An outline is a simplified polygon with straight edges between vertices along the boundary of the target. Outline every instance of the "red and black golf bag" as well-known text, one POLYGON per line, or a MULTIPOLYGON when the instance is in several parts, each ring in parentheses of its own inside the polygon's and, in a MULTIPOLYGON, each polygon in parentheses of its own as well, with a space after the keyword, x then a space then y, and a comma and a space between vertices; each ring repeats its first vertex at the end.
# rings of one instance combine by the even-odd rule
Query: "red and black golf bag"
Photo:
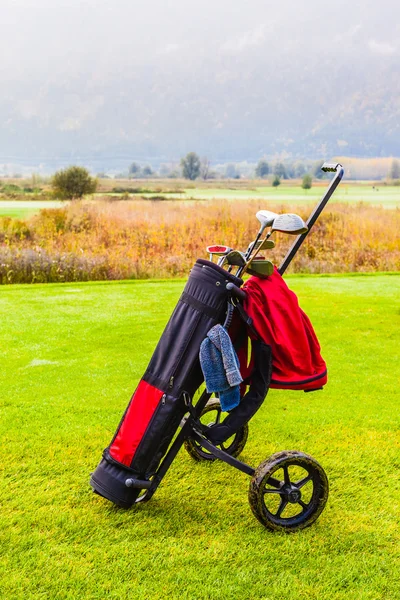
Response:
POLYGON ((127 477, 147 480, 154 474, 188 408, 187 404, 204 380, 199 361, 199 351, 201 343, 214 325, 224 321, 230 294, 226 287, 229 282, 240 288, 242 281, 208 260, 198 260, 191 271, 188 281, 173 313, 163 333, 147 368, 135 391, 110 445, 104 451, 103 458, 91 478, 91 484, 95 492, 124 507, 130 507, 141 490, 125 487, 127 477))
MULTIPOLYGON (((169 321, 146 370, 130 402, 110 445, 104 451, 103 458, 91 478, 91 484, 95 492, 124 507, 132 506, 141 489, 125 486, 128 477, 146 482, 154 475, 191 403, 192 396, 204 381, 199 361, 200 344, 214 325, 225 320, 229 295, 226 284, 232 284, 238 289, 242 281, 209 261, 199 259, 193 268, 183 293, 169 321)), ((270 387, 304 390, 320 389, 326 382, 326 365, 321 357, 319 345, 310 322, 299 306, 295 294, 289 290, 279 273, 275 271, 273 275, 264 280, 252 276, 245 285, 246 296, 245 309, 237 303, 238 315, 230 330, 239 359, 243 380, 241 403, 230 412, 222 422, 207 428, 205 435, 215 445, 222 444, 248 422, 262 404, 270 387), (248 335, 251 340, 251 356, 248 356, 248 335)))

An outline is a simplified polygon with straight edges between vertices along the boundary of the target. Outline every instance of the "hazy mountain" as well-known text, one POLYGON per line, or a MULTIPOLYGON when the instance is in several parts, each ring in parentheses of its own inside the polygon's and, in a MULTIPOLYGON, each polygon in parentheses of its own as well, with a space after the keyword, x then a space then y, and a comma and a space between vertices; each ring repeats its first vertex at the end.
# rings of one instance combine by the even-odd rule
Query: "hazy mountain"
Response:
POLYGON ((3 26, 5 33, 0 42, 2 91, 0 95, 0 163, 43 164, 50 166, 81 161, 98 169, 123 168, 133 159, 157 165, 193 150, 216 161, 256 160, 261 156, 285 155, 307 157, 328 157, 339 154, 366 156, 400 155, 400 82, 399 5, 391 0, 358 11, 358 7, 340 0, 333 5, 309 0, 306 13, 293 0, 284 0, 277 5, 259 0, 234 6, 228 1, 193 3, 174 0, 168 4, 157 0, 148 6, 121 0, 112 5, 102 0, 59 2, 56 6, 48 1, 5 0, 3 26), (18 37, 12 26, 18 24, 18 37))

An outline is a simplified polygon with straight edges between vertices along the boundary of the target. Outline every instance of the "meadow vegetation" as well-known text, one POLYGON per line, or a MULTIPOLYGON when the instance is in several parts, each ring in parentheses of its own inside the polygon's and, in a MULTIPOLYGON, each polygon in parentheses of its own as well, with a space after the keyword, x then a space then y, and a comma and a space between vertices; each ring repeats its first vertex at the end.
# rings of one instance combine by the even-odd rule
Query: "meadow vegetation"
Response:
MULTIPOLYGON (((27 283, 132 278, 136 279, 186 276, 196 258, 207 257, 205 247, 212 243, 226 244, 244 250, 257 232, 256 210, 266 207, 265 201, 255 200, 236 202, 223 201, 161 202, 148 200, 120 201, 107 198, 93 202, 73 202, 60 208, 44 209, 27 221, 0 216, 0 283, 27 283)), ((292 271, 300 273, 324 273, 390 271, 400 270, 400 209, 388 210, 364 204, 337 204, 328 205, 293 263, 292 271)), ((268 255, 278 265, 292 240, 288 235, 276 234, 276 248, 268 255)), ((297 212, 307 219, 311 207, 269 204, 267 208, 281 212, 297 212)))

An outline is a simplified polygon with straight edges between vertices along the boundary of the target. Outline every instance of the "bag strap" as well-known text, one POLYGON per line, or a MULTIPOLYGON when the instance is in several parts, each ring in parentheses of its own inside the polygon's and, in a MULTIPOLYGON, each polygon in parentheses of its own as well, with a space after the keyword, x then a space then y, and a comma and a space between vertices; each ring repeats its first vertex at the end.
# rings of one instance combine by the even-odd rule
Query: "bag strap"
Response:
POLYGON ((255 328, 253 323, 253 319, 247 314, 243 307, 239 302, 237 305, 236 303, 236 308, 241 318, 244 322, 249 330, 255 337, 257 339, 262 342, 262 339, 255 328))

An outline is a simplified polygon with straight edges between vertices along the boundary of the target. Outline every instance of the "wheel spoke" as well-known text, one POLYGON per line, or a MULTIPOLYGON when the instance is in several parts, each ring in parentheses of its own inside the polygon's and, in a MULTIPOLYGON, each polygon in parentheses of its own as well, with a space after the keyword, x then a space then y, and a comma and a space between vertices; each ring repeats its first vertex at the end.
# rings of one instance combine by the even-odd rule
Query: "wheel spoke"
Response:
POLYGON ((280 488, 282 484, 282 482, 270 476, 266 483, 276 488, 280 488))
POLYGON ((298 502, 298 504, 304 509, 302 510, 306 510, 308 507, 309 506, 300 499, 298 502))
POLYGON ((263 494, 269 494, 273 493, 278 494, 282 494, 282 490, 273 488, 265 488, 262 490, 263 494))
POLYGON ((287 505, 288 503, 288 501, 282 498, 281 501, 280 505, 277 512, 275 516, 279 518, 280 518, 283 511, 287 505))
POLYGON ((308 474, 306 477, 294 483, 298 489, 302 488, 303 486, 311 480, 312 480, 312 474, 308 474))
POLYGON ((221 416, 221 412, 220 408, 219 411, 217 408, 217 415, 216 419, 215 424, 219 424, 220 422, 221 416))
POLYGON ((229 449, 230 449, 232 444, 230 444, 227 446, 225 446, 225 443, 221 443, 219 446, 222 450, 229 453, 229 449))
POLYGON ((283 467, 284 475, 284 480, 285 484, 290 484, 290 478, 288 469, 288 465, 284 465, 283 467))

